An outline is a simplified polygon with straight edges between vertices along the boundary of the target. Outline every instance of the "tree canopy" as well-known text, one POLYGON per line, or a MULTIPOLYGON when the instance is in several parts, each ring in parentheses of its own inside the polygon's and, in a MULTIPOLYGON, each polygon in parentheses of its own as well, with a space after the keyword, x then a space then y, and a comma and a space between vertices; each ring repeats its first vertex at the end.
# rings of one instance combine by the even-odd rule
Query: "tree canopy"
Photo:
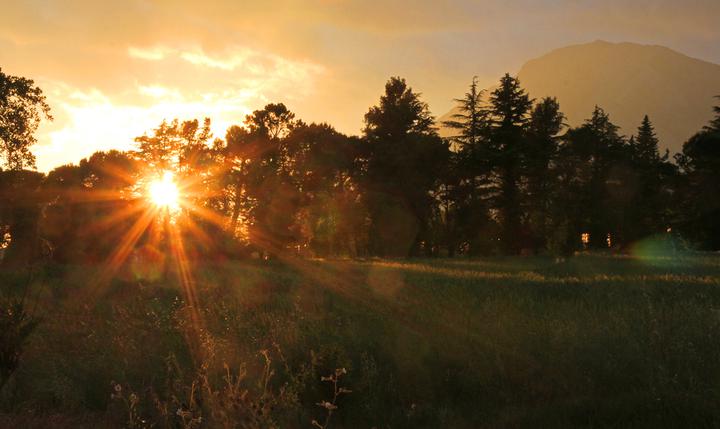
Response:
POLYGON ((42 92, 31 80, 0 74, 0 136, 6 171, 0 171, 0 244, 7 263, 32 260, 50 248, 51 259, 64 263, 94 263, 142 258, 162 262, 171 240, 182 240, 184 253, 222 258, 255 255, 267 258, 283 255, 324 256, 417 256, 541 253, 566 253, 586 249, 624 249, 648 237, 661 236, 670 241, 678 233, 699 249, 720 249, 720 207, 717 202, 720 166, 720 107, 713 107, 717 117, 688 140, 673 160, 659 152, 659 141, 649 116, 643 117, 633 136, 623 137, 607 112, 597 105, 581 125, 568 128, 557 98, 532 99, 516 78, 506 74, 488 95, 472 79, 466 94, 456 100, 459 112, 443 124, 455 132, 447 139, 439 137, 434 119, 422 97, 401 77, 390 77, 377 104, 367 110, 362 136, 347 136, 325 123, 304 123, 282 103, 270 103, 246 116, 240 124, 229 127, 222 139, 212 135, 210 119, 168 119, 135 140, 135 150, 98 152, 74 165, 61 166, 46 174, 26 170, 34 165, 30 149, 39 121, 50 114, 42 92), (169 173, 181 196, 176 212, 154 209, 148 196, 148 185, 169 173))
POLYGON ((21 170, 25 168, 35 168, 35 158, 29 148, 37 142, 34 134, 43 118, 51 120, 50 108, 40 88, 30 79, 5 74, 0 67, 0 155, 3 159, 3 165, 12 170, 21 170))

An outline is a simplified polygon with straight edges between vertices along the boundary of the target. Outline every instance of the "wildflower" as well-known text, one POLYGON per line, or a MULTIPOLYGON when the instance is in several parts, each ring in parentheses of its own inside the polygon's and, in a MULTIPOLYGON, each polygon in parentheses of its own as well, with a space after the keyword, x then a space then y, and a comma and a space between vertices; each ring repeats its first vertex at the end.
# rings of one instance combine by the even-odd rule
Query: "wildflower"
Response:
POLYGON ((324 408, 328 410, 334 410, 338 408, 337 406, 327 401, 320 401, 322 402, 318 402, 317 405, 324 408))

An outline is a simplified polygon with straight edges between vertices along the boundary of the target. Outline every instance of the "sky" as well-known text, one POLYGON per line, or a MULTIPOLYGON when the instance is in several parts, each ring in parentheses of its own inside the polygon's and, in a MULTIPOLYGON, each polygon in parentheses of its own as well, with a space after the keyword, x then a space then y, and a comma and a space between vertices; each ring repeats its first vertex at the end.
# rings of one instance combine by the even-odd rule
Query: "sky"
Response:
POLYGON ((98 150, 133 148, 133 138, 151 130, 164 119, 212 118, 215 137, 223 138, 228 125, 241 124, 246 114, 271 102, 283 102, 305 122, 328 122, 347 134, 361 133, 364 112, 377 103, 389 76, 404 76, 438 117, 448 111, 476 74, 481 86, 490 86, 505 72, 516 73, 524 62, 563 46, 600 40, 662 45, 703 60, 720 63, 720 0, 606 0, 428 1, 356 0, 194 1, 0 0, 0 67, 4 73, 32 78, 44 90, 55 120, 38 129, 38 143, 34 148, 39 170, 47 171, 61 164, 74 163, 98 150))

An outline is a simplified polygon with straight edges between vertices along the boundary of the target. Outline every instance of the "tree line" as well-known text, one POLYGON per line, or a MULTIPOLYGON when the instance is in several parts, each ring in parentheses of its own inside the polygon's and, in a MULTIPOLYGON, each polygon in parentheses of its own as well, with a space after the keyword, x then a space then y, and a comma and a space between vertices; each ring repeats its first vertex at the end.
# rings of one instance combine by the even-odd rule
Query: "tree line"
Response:
POLYGON ((488 94, 473 80, 451 120, 438 124, 424 101, 401 77, 391 77, 377 105, 367 111, 361 136, 347 136, 325 123, 304 123, 282 103, 269 104, 228 129, 224 139, 212 137, 209 120, 166 121, 136 140, 135 150, 98 152, 76 164, 61 166, 46 174, 34 171, 34 158, 30 150, 39 121, 51 113, 42 92, 32 81, 0 72, 0 151, 4 164, 0 174, 0 243, 6 264, 45 257, 61 263, 103 262, 125 242, 149 257, 167 240, 168 218, 147 218, 147 199, 142 192, 149 180, 171 170, 183 194, 182 208, 171 218, 193 254, 229 257, 288 254, 315 256, 437 256, 545 253, 567 254, 580 249, 625 248, 647 237, 680 238, 695 249, 720 250, 720 106, 714 107, 715 119, 688 139, 679 155, 661 154, 653 125, 646 115, 632 136, 624 137, 603 108, 597 107, 581 125, 569 128, 556 98, 531 99, 517 78, 506 74, 488 94), (441 125, 453 130, 453 137, 441 138, 437 131, 441 125))

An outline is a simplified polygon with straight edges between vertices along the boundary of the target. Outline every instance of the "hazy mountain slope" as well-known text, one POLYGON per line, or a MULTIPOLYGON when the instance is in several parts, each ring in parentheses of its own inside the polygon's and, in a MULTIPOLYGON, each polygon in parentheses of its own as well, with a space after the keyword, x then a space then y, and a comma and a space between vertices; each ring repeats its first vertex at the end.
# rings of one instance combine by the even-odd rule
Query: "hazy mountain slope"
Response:
MULTIPOLYGON (((630 43, 612 43, 597 41, 588 44, 576 45, 558 49, 524 64, 518 74, 521 83, 531 96, 538 99, 549 95, 557 97, 570 125, 577 125, 587 118, 596 104, 604 108, 626 136, 634 133, 644 114, 648 114, 656 129, 663 148, 668 147, 672 153, 679 151, 684 141, 703 126, 712 116, 711 106, 716 102, 712 97, 720 94, 720 65, 694 59, 664 47, 642 45, 630 43)), ((450 130, 441 130, 442 135, 447 135, 450 130)), ((439 119, 445 120, 452 111, 439 119)))

